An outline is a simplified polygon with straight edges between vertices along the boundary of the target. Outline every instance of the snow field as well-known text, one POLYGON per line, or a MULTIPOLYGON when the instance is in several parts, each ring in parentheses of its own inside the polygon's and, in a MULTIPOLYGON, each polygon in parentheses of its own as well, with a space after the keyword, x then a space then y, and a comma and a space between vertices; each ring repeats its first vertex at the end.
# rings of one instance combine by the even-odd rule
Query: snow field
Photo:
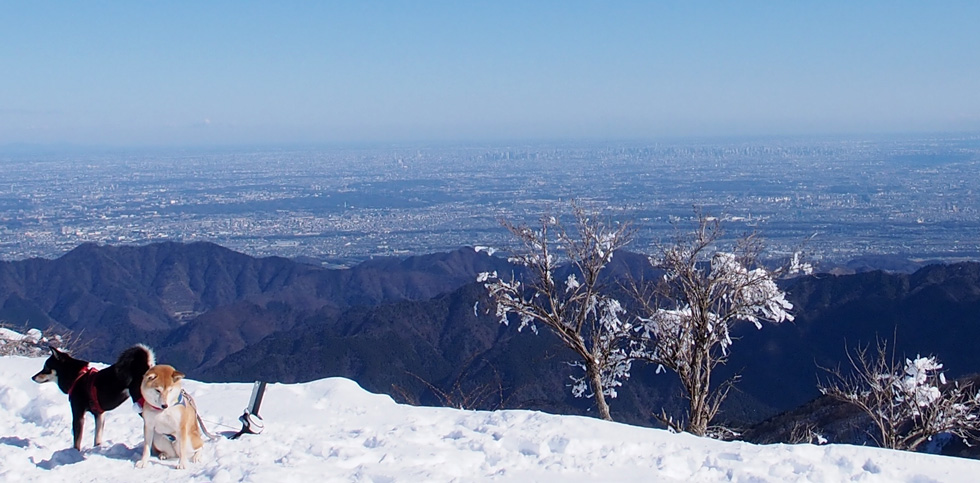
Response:
MULTIPOLYGON (((152 460, 146 469, 133 468, 142 450, 142 419, 126 404, 106 414, 106 443, 93 449, 93 419, 88 416, 81 454, 72 448, 68 398, 53 384, 38 385, 29 379, 42 365, 43 359, 0 357, 0 482, 102 482, 106 481, 189 482, 237 482, 348 481, 363 482, 430 481, 555 481, 586 482, 607 481, 704 481, 777 482, 789 481, 936 482, 973 481, 980 472, 979 461, 841 445, 758 445, 714 440, 574 416, 557 416, 533 411, 515 410, 490 412, 407 406, 394 403, 388 396, 368 393, 348 379, 333 378, 293 385, 270 384, 260 410, 266 431, 234 440, 223 438, 205 444, 201 462, 185 470, 174 470, 175 461, 152 460)), ((231 435, 241 426, 237 419, 248 402, 252 384, 207 384, 186 380, 185 388, 193 395, 211 432, 231 435)))

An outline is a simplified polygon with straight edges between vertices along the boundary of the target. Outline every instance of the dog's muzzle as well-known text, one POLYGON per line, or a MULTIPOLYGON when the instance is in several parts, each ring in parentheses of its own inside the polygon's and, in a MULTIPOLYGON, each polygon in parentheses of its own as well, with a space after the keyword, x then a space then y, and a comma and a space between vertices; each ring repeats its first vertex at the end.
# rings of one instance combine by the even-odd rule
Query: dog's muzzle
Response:
POLYGON ((39 372, 32 377, 32 380, 37 383, 45 383, 54 380, 54 374, 52 373, 39 372))

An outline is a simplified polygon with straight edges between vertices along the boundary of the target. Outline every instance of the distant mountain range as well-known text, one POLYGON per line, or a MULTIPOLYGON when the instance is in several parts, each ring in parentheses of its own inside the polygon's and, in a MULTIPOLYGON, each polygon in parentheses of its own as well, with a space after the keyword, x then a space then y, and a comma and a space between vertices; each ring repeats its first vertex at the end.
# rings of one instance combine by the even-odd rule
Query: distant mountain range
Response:
MULTIPOLYGON (((486 408, 519 407, 574 414, 589 414, 589 402, 572 398, 568 390, 571 355, 546 332, 536 336, 499 324, 475 275, 483 271, 520 272, 505 260, 470 248, 403 259, 376 259, 348 269, 328 269, 283 258, 255 258, 208 243, 159 243, 142 246, 82 245, 56 260, 36 259, 0 263, 0 321, 17 328, 32 327, 72 332, 89 343, 79 356, 93 360, 112 361, 120 350, 139 341, 155 347, 159 361, 173 364, 195 378, 210 381, 304 381, 331 376, 350 377, 371 391, 387 393, 405 402, 486 408)), ((911 273, 870 271, 847 275, 820 274, 782 282, 795 306, 796 321, 756 330, 749 323, 738 330, 731 360, 719 377, 740 373, 742 379, 724 409, 723 419, 743 428, 814 400, 821 367, 832 367, 844 360, 844 350, 896 334, 899 353, 939 355, 951 378, 980 371, 980 263, 930 265, 911 273)), ((640 367, 610 404, 614 418, 627 423, 653 425, 652 413, 663 407, 680 412, 684 405, 673 377, 640 367)), ((644 256, 624 252, 615 258, 612 276, 651 276, 652 269, 644 256)))

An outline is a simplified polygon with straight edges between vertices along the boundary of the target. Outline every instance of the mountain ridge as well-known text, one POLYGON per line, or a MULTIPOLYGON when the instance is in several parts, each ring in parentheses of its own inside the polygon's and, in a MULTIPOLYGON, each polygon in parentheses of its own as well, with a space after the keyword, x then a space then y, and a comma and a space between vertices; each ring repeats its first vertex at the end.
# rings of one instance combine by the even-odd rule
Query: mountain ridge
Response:
MULTIPOLYGON (((178 366, 193 377, 218 381, 262 380, 292 382, 331 376, 348 376, 373 391, 388 393, 409 403, 451 404, 482 390, 494 387, 496 396, 482 400, 476 407, 525 407, 561 413, 589 414, 589 401, 572 398, 567 389, 571 356, 546 330, 536 337, 498 323, 484 289, 475 279, 477 272, 517 270, 507 261, 470 248, 415 257, 378 259, 338 271, 276 257, 255 258, 204 242, 185 244, 169 242, 140 246, 81 245, 59 259, 0 262, 0 319, 13 326, 73 331, 94 342, 80 355, 95 360, 112 360, 119 350, 137 341, 155 346, 159 359, 178 366)), ((874 271, 845 275, 821 274, 781 281, 795 307, 796 321, 757 329, 747 323, 737 328, 731 361, 717 373, 720 380, 739 373, 743 378, 724 407, 721 419, 743 427, 804 404, 817 396, 816 381, 822 367, 833 367, 844 359, 844 350, 898 333, 896 346, 901 354, 936 354, 945 363, 951 377, 980 371, 980 356, 972 348, 980 333, 980 263, 966 262, 947 265, 929 265, 909 274, 874 271)), ((674 377, 655 373, 654 368, 639 366, 611 405, 616 419, 634 424, 655 425, 651 412, 662 407, 676 414, 684 409, 674 377)), ((618 276, 651 276, 647 257, 624 252, 615 258, 610 272, 618 276)))

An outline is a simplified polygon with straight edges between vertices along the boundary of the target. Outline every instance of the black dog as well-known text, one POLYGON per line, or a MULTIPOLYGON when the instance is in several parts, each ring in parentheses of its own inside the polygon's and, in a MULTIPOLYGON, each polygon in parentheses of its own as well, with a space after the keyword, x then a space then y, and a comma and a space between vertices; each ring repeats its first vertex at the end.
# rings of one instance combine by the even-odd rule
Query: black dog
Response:
POLYGON ((80 451, 85 411, 91 412, 95 418, 95 446, 101 445, 104 425, 103 412, 117 408, 129 396, 135 402, 141 399, 140 387, 144 373, 155 364, 155 356, 151 349, 143 345, 136 345, 125 350, 119 357, 116 363, 101 370, 89 366, 89 362, 77 359, 55 348, 51 348, 52 355, 46 360, 43 369, 31 378, 38 383, 56 381, 60 389, 68 395, 72 412, 74 448, 80 451))

